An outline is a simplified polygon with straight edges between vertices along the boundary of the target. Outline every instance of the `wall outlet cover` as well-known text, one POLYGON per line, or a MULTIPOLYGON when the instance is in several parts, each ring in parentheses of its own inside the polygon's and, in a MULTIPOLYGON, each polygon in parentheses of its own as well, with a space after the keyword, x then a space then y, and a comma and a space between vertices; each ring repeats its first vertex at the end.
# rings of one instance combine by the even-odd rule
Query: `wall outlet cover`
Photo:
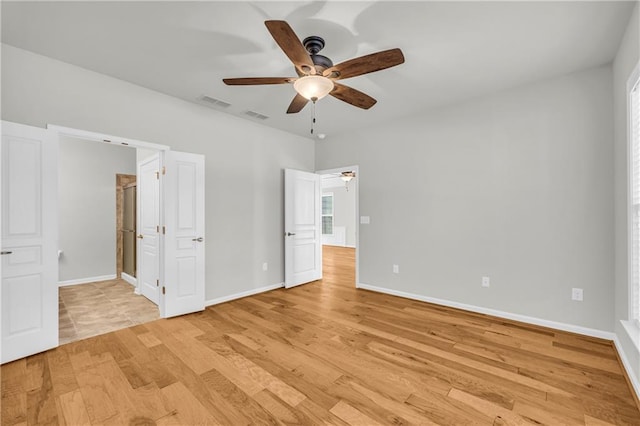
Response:
POLYGON ((581 288, 572 288, 572 300, 577 301, 583 301, 583 289, 581 288))
POLYGON ((490 277, 486 276, 483 276, 482 279, 481 283, 482 287, 490 287, 490 277))

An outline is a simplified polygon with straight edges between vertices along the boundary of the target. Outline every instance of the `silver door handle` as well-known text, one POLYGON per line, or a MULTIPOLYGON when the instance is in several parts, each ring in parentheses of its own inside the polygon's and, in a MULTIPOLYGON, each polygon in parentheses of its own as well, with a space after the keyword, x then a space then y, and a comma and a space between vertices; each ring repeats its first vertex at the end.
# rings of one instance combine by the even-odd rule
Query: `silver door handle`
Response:
POLYGON ((12 251, 0 251, 0 255, 7 255, 12 254, 12 251))
POLYGON ((297 234, 293 233, 287 232, 285 235, 286 236, 293 236, 297 234))
POLYGON ((193 238, 192 241, 199 242, 203 242, 203 237, 199 237, 197 238, 193 238))

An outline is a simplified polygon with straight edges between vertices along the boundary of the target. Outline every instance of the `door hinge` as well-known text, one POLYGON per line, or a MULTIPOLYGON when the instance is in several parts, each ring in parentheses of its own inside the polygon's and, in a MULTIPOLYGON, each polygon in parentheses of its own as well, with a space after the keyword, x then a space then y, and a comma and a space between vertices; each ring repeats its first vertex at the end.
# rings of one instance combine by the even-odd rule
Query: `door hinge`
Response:
POLYGON ((166 169, 164 165, 162 168, 162 175, 165 175, 166 173, 166 169))
POLYGON ((165 286, 163 286, 162 289, 162 293, 164 296, 165 292, 165 286))
POLYGON ((157 171, 155 172, 156 178, 157 179, 159 180, 159 172, 157 171))
POLYGON ((166 233, 166 228, 163 224, 162 229, 162 234, 165 235, 166 233))
POLYGON ((159 286, 159 279, 156 280, 157 286, 159 286))
POLYGON ((156 228, 157 228, 157 233, 161 232, 160 231, 160 228, 158 224, 156 228))

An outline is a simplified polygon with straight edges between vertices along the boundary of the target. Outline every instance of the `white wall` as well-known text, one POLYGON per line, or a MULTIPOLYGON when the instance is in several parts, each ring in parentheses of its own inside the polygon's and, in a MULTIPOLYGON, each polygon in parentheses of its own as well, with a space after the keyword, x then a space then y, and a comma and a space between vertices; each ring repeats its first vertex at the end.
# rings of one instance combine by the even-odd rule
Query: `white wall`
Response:
POLYGON ((177 150, 204 154, 206 171, 206 299, 211 300, 280 283, 284 281, 283 261, 283 167, 314 171, 314 145, 312 140, 273 129, 168 96, 112 78, 6 45, 2 45, 2 119, 44 128, 48 123, 168 145, 177 150), (269 271, 262 271, 262 262, 269 262, 269 271))
POLYGON ((334 201, 334 226, 345 227, 345 245, 349 247, 355 247, 356 241, 356 203, 354 186, 356 182, 351 182, 349 192, 343 182, 340 186, 322 187, 322 194, 332 193, 334 201))
POLYGON ((136 174, 136 150, 97 142, 89 142, 68 137, 61 137, 59 148, 59 184, 58 188, 59 216, 59 247, 63 252, 59 262, 59 281, 75 280, 116 274, 116 174, 136 174))
POLYGON ((328 169, 338 164, 359 164, 359 215, 370 216, 371 225, 359 225, 360 282, 385 289, 605 331, 613 331, 613 157, 612 68, 602 67, 533 84, 462 104, 423 112, 408 118, 316 142, 316 170, 328 169), (584 288, 584 302, 571 302, 571 287, 584 288), (481 288, 481 276, 491 277, 491 288, 481 288), (392 274, 392 264, 399 264, 400 274, 392 274))
POLYGON ((636 5, 613 64, 613 84, 615 128, 615 156, 614 160, 615 174, 615 185, 614 189, 615 203, 615 328, 618 341, 630 367, 633 371, 633 378, 636 384, 640 382, 640 354, 637 345, 640 340, 640 329, 633 327, 628 328, 630 335, 621 321, 629 320, 628 241, 629 230, 627 223, 628 217, 627 196, 628 192, 627 115, 627 82, 634 68, 640 59, 640 7, 636 5))

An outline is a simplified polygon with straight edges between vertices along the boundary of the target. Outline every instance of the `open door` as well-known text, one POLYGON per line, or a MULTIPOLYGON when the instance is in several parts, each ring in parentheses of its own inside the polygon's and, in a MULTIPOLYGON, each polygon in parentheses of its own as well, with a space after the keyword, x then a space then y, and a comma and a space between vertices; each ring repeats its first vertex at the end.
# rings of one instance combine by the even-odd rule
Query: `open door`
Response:
POLYGON ((0 292, 2 313, 1 344, 1 362, 5 363, 58 346, 58 274, 57 245, 58 236, 57 207, 58 157, 57 140, 48 130, 3 121, 1 144, 1 204, 2 280, 0 292))
POLYGON ((139 162, 137 166, 137 285, 136 292, 143 295, 157 305, 159 304, 160 262, 160 189, 159 185, 160 167, 160 154, 156 154, 139 162))
POLYGON ((161 317, 170 317, 200 311, 205 308, 205 246, 204 242, 205 232, 204 205, 205 201, 204 184, 204 156, 197 154, 169 151, 165 151, 164 156, 163 194, 164 210, 164 273, 162 285, 161 317))
POLYGON ((321 216, 321 201, 320 178, 317 174, 295 170, 285 169, 285 287, 288 288, 323 278, 322 277, 321 216))

